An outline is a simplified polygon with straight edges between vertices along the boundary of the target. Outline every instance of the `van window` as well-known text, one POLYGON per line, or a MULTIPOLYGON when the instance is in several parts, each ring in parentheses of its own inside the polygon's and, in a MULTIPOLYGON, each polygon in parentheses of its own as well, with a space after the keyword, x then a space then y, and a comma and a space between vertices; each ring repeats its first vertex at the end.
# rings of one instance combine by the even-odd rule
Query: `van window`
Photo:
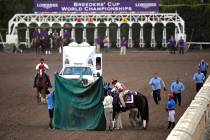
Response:
POLYGON ((98 57, 96 59, 96 70, 101 70, 101 59, 102 58, 98 57))
POLYGON ((64 70, 63 75, 92 75, 92 72, 90 67, 68 67, 64 68, 64 70))

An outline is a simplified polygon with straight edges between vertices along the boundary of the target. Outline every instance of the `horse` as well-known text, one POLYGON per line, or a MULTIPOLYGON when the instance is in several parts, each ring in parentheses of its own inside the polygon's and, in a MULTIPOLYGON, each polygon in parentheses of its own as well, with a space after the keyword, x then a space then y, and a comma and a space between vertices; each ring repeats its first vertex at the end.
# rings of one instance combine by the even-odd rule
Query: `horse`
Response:
POLYGON ((46 98, 45 100, 48 90, 48 83, 47 76, 43 70, 40 70, 36 77, 35 86, 37 90, 36 89, 37 93, 37 103, 40 104, 41 102, 46 103, 46 98))
MULTIPOLYGON (((127 94, 128 93, 124 94, 124 98, 126 106, 127 107, 123 108, 122 109, 118 93, 111 93, 111 95, 113 98, 113 119, 116 115, 116 120, 119 121, 120 122, 116 122, 120 124, 121 122, 118 120, 117 120, 118 116, 120 120, 121 119, 118 115, 120 114, 117 114, 123 111, 124 112, 130 110, 130 114, 134 112, 136 108, 138 110, 137 115, 138 119, 140 116, 142 121, 136 121, 137 119, 136 120, 136 115, 133 115, 135 118, 130 115, 129 115, 131 120, 129 121, 135 120, 138 124, 139 122, 139 126, 141 126, 141 122, 143 122, 143 128, 146 129, 148 125, 149 121, 149 112, 148 101, 146 97, 147 96, 145 96, 139 92, 132 92, 132 94, 133 102, 126 102, 127 94)), ((128 92, 128 90, 127 90, 123 92, 128 92)), ((138 120, 140 120, 139 118, 138 120)))
POLYGON ((60 35, 55 35, 57 36, 54 36, 52 41, 53 43, 53 49, 54 51, 58 51, 59 50, 61 54, 62 50, 62 48, 63 42, 62 37, 58 36, 60 35))
POLYGON ((49 53, 50 55, 50 49, 51 45, 50 47, 50 41, 49 37, 42 37, 41 41, 40 42, 41 49, 42 53, 48 54, 49 53))
POLYGON ((39 38, 38 37, 34 37, 32 40, 32 44, 31 42, 33 48, 37 49, 36 50, 36 56, 39 52, 40 46, 41 43, 39 38))

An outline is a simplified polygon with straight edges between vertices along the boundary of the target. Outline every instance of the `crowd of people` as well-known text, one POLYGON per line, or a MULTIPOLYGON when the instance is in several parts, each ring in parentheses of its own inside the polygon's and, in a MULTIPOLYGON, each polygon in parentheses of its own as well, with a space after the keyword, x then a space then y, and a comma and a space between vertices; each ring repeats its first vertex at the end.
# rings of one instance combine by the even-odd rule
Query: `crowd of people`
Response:
MULTIPOLYGON (((116 117, 113 111, 113 96, 111 96, 111 93, 116 93, 118 94, 114 94, 119 96, 119 101, 121 105, 122 110, 120 111, 125 111, 126 105, 124 99, 125 93, 126 95, 125 88, 126 90, 125 84, 113 78, 112 82, 113 88, 110 88, 110 84, 105 84, 104 88, 106 93, 103 103, 104 107, 104 111, 106 120, 106 130, 111 131, 114 127, 114 118, 116 117)), ((175 125, 175 116, 176 104, 180 105, 181 107, 182 95, 185 89, 184 85, 178 77, 171 83, 170 88, 170 92, 168 92, 168 103, 166 107, 166 109, 168 113, 168 129, 173 128, 175 125)), ((151 86, 152 90, 152 94, 155 104, 159 104, 159 101, 161 101, 161 88, 162 90, 167 91, 166 85, 164 81, 158 76, 158 72, 153 75, 155 76, 150 79, 149 84, 151 86)), ((193 74, 193 79, 195 83, 196 91, 197 92, 200 90, 204 83, 207 75, 208 65, 209 64, 202 59, 197 68, 198 68, 197 73, 193 74)), ((51 94, 48 90, 47 95, 48 93, 47 97, 49 113, 50 120, 49 121, 49 126, 52 130, 53 126, 52 123, 54 104, 54 95, 53 91, 51 94)), ((43 58, 40 58, 40 63, 36 65, 36 71, 45 73, 48 79, 48 87, 52 87, 50 81, 49 77, 46 73, 49 68, 49 66, 45 63, 43 58)), ((116 122, 116 128, 118 129, 122 128, 122 124, 121 117, 117 115, 118 119, 118 122, 116 122)), ((37 76, 36 74, 35 81, 36 81, 37 76)), ((34 87, 36 87, 35 82, 34 83, 34 87)))
MULTIPOLYGON (((168 124, 167 128, 170 129, 174 127, 175 125, 175 116, 176 104, 180 105, 181 107, 182 95, 185 89, 185 87, 178 77, 171 83, 170 87, 170 91, 167 92, 167 90, 165 82, 158 75, 158 73, 155 73, 153 77, 150 79, 149 84, 151 86, 152 90, 152 94, 155 104, 159 104, 159 101, 161 101, 161 89, 162 89, 167 93, 162 93, 164 94, 168 93, 168 102, 166 108, 167 113, 168 111, 168 124)), ((106 130, 112 130, 114 127, 114 123, 110 123, 113 122, 115 117, 111 118, 111 114, 113 114, 113 97, 109 94, 114 92, 119 94, 118 95, 120 100, 119 99, 122 108, 122 112, 126 105, 124 99, 124 97, 126 93, 124 84, 123 84, 117 80, 112 80, 113 87, 110 93, 108 89, 110 87, 104 87, 106 92, 106 95, 103 102, 105 111, 105 115, 107 123, 107 127, 106 130)), ((194 74, 192 79, 194 79, 196 92, 200 90, 204 83, 207 75, 208 63, 206 62, 202 59, 197 68, 198 68, 198 72, 194 74)), ((116 129, 122 128, 122 124, 117 123, 116 129)), ((117 118, 120 119, 122 118, 117 118)))

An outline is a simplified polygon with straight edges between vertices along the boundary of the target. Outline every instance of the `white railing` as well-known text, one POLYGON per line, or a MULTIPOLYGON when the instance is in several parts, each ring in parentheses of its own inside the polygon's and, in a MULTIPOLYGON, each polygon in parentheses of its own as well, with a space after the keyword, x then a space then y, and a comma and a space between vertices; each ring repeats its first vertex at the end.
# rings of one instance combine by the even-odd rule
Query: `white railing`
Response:
POLYGON ((168 136, 167 139, 168 140, 203 140, 206 138, 210 137, 208 130, 210 130, 210 106, 209 108, 210 100, 210 75, 204 84, 204 85, 201 89, 197 94, 192 102, 178 122, 175 127, 168 136))
MULTIPOLYGON (((199 47, 200 50, 202 50, 203 48, 202 45, 210 45, 210 42, 186 42, 187 45, 187 49, 190 49, 191 45, 198 45, 196 47, 199 47)), ((195 47, 195 46, 194 47, 195 47)))

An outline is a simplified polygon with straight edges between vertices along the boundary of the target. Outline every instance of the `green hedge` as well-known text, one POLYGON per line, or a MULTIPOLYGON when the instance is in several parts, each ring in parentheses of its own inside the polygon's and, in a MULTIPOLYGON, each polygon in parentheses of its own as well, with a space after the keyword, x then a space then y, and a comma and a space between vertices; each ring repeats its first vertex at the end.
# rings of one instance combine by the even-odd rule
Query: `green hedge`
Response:
POLYGON ((188 41, 206 41, 210 42, 210 5, 203 5, 199 4, 201 5, 165 5, 160 7, 160 12, 163 13, 171 13, 176 12, 184 19, 185 23, 187 38, 188 41), (192 40, 191 38, 192 35, 192 40))

